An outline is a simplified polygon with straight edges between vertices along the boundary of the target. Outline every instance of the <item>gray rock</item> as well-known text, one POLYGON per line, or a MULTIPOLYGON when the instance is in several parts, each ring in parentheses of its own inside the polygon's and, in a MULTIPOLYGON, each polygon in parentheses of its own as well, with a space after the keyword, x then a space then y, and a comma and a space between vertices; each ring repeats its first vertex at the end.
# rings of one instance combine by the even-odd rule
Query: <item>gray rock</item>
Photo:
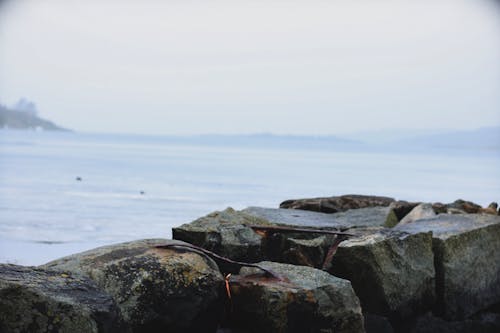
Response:
POLYGON ((421 203, 417 202, 409 202, 400 200, 392 202, 389 206, 389 208, 394 211, 394 213, 396 216, 398 221, 400 221, 413 209, 418 205, 421 203))
POLYGON ((362 314, 358 298, 354 292, 349 281, 337 278, 323 271, 308 267, 274 263, 270 262, 262 262, 258 264, 271 270, 284 279, 280 281, 264 276, 260 270, 245 268, 241 269, 240 275, 231 277, 231 288, 233 311, 231 317, 231 322, 234 329, 243 328, 251 332, 364 332, 362 314))
POLYGON ((344 241, 340 244, 334 257, 329 271, 334 275, 351 281, 353 287, 361 301, 364 311, 377 315, 389 317, 393 323, 397 323, 418 313, 428 311, 434 303, 435 297, 435 289, 434 280, 435 274, 432 247, 432 237, 430 232, 426 233, 411 234, 394 231, 389 229, 344 241))
POLYGON ((500 315, 495 313, 484 313, 470 319, 459 321, 447 321, 429 313, 418 318, 413 325, 406 330, 407 332, 414 333, 432 333, 436 332, 445 333, 473 333, 477 332, 486 333, 496 333, 500 332, 500 315))
POLYGON ((173 229, 173 238, 194 244, 235 260, 254 262, 265 260, 304 265, 320 268, 330 247, 335 242, 335 236, 300 232, 279 232, 259 233, 250 228, 251 225, 270 226, 280 226, 318 229, 323 230, 344 230, 348 229, 365 231, 370 228, 380 228, 391 217, 395 218, 393 212, 387 207, 372 207, 332 214, 328 214, 296 210, 250 207, 239 212, 229 208, 221 212, 215 212, 189 223, 173 229))
POLYGON ((393 211, 387 207, 372 207, 349 210, 333 214, 329 214, 296 210, 267 208, 259 207, 250 207, 243 210, 242 212, 258 218, 266 220, 273 224, 282 225, 289 225, 320 228, 328 228, 340 230, 345 230, 354 228, 373 227, 384 226, 388 220, 392 218, 393 211))
POLYGON ((402 225, 413 222, 420 219, 429 218, 436 216, 436 214, 433 209, 432 204, 428 203, 423 203, 418 205, 409 212, 398 224, 402 225))
POLYGON ((213 212, 192 222, 172 229, 173 238, 187 242, 204 248, 235 260, 260 261, 264 257, 261 250, 262 237, 252 230, 248 225, 272 225, 269 221, 241 212, 235 210, 231 208, 227 208, 226 210, 213 212))
POLYGON ((78 332, 86 333, 95 332, 130 332, 130 328, 124 323, 119 310, 112 297, 98 288, 93 281, 84 277, 67 272, 4 264, 0 264, 0 332, 65 332, 69 333, 78 332))
POLYGON ((425 231, 433 231, 433 248, 435 256, 436 272, 436 283, 439 308, 438 313, 449 320, 461 320, 493 304, 500 302, 500 217, 492 215, 472 214, 455 215, 441 214, 434 218, 421 220, 415 223, 395 227, 395 229, 416 234, 425 231))
POLYGON ((364 321, 365 329, 367 333, 394 333, 394 330, 388 318, 386 317, 376 315, 364 312, 364 321))
POLYGON ((387 206, 396 200, 392 198, 378 196, 356 195, 343 195, 341 196, 326 197, 320 198, 298 199, 286 200, 280 204, 280 208, 304 210, 326 213, 335 213, 355 209, 380 206, 387 206))
POLYGON ((446 205, 448 208, 452 208, 461 210, 465 212, 466 213, 473 214, 481 212, 482 208, 481 206, 475 203, 469 201, 461 200, 463 199, 459 199, 454 202, 446 205))
POLYGON ((438 214, 448 213, 449 214, 485 214, 498 215, 497 209, 499 205, 495 202, 489 203, 488 207, 484 208, 477 204, 469 201, 459 199, 451 203, 446 204, 438 203, 434 203, 432 204, 434 211, 438 214))
POLYGON ((159 249, 154 246, 175 243, 185 243, 159 239, 143 240, 103 247, 67 257, 48 263, 45 267, 61 269, 67 271, 84 274, 94 280, 102 288, 112 295, 117 302, 126 321, 132 325, 135 331, 160 332, 170 331, 175 332, 215 332, 220 316, 223 287, 223 278, 216 265, 212 260, 196 253, 169 249, 159 249))

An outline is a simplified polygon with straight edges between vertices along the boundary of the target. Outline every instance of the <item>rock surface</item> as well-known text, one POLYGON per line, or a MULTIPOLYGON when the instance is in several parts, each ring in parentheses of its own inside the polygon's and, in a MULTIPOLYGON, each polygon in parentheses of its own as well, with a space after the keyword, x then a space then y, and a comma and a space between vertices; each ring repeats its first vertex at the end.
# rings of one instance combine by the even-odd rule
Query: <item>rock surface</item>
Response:
POLYGON ((363 310, 373 314, 390 317, 392 321, 397 322, 431 308, 435 298, 435 289, 434 280, 435 274, 433 258, 431 233, 420 233, 412 235, 407 233, 386 230, 364 236, 350 239, 345 241, 340 244, 332 261, 330 272, 334 275, 351 281, 352 285, 361 301, 363 310))
POLYGON ((373 227, 384 226, 388 220, 395 218, 394 213, 387 207, 378 206, 348 210, 333 214, 329 214, 305 211, 298 210, 280 209, 257 207, 250 207, 241 211, 257 218, 266 220, 273 224, 282 225, 289 225, 310 227, 319 228, 329 228, 339 230, 345 230, 354 228, 373 227))
POLYGON ((133 327, 134 331, 149 332, 206 332, 215 331, 223 308, 221 302, 224 282, 222 276, 214 262, 207 257, 191 252, 179 251, 172 249, 159 249, 154 246, 181 242, 159 239, 132 242, 103 247, 67 257, 48 263, 45 267, 61 269, 67 271, 84 274, 92 279, 102 288, 114 297, 118 304, 126 321, 133 327))
POLYGON ((65 332, 69 333, 78 332, 86 333, 95 332, 129 332, 130 328, 124 323, 119 310, 112 298, 97 287, 94 282, 89 279, 67 272, 5 264, 0 264, 0 332, 65 332))
POLYGON ((274 232, 260 233, 253 230, 250 226, 255 225, 268 227, 277 226, 308 228, 331 231, 345 230, 350 229, 364 231, 371 228, 380 228, 391 218, 395 219, 393 212, 387 207, 372 207, 332 214, 328 214, 296 210, 251 207, 240 211, 236 211, 230 208, 220 212, 215 212, 189 223, 173 229, 173 238, 191 243, 235 260, 254 262, 266 260, 303 265, 321 268, 329 249, 334 243, 336 238, 332 235, 306 233, 302 232, 274 232))
POLYGON ((400 200, 392 202, 389 206, 389 207, 394 213, 399 221, 400 221, 413 209, 418 205, 421 203, 415 202, 409 202, 401 200, 400 200))
POLYGON ((403 217, 399 223, 401 225, 414 222, 415 221, 420 219, 429 218, 436 216, 436 214, 432 206, 432 204, 427 203, 423 203, 418 205, 410 211, 407 215, 403 217))
POLYGON ((417 319, 415 323, 406 331, 412 333, 432 333, 436 332, 445 333, 474 333, 478 332, 485 333, 496 333, 500 332, 500 314, 494 313, 484 313, 469 319, 458 321, 447 321, 441 318, 432 315, 429 313, 417 319))
POLYGON ((393 198, 377 196, 357 195, 343 195, 341 196, 326 197, 318 198, 298 199, 286 200, 280 204, 280 208, 304 210, 326 213, 335 213, 355 209, 380 206, 388 206, 395 201, 393 198))
POLYGON ((192 222, 172 229, 173 238, 187 242, 204 248, 235 260, 242 260, 255 262, 262 260, 264 256, 261 250, 262 237, 252 230, 249 225, 270 225, 269 221, 237 211, 231 208, 227 208, 226 210, 213 212, 192 222))
POLYGON ((349 281, 337 278, 323 271, 308 267, 274 263, 270 262, 262 262, 258 264, 271 270, 285 280, 281 281, 264 276, 261 271, 251 268, 242 268, 239 275, 231 278, 231 290, 233 306, 231 321, 233 328, 248 332, 346 332, 364 332, 362 315, 359 301, 353 290, 349 281))
POLYGON ((435 256, 437 297, 438 297, 438 313, 449 320, 461 320, 500 301, 500 217, 492 215, 472 214, 455 215, 441 214, 433 218, 420 220, 410 224, 395 227, 394 229, 418 234, 423 231, 433 231, 433 248, 435 256))

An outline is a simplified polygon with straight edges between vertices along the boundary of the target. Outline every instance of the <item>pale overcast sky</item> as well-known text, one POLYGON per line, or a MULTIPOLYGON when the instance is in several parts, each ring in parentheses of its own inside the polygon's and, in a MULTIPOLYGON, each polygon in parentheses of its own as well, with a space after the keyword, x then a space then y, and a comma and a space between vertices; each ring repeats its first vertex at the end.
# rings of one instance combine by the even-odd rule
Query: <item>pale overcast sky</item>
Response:
POLYGON ((393 128, 451 128, 464 129, 500 125, 500 2, 491 0, 478 0, 262 1, 211 1, 207 0, 125 1, 16 0, 3 2, 0 8, 0 103, 10 105, 23 96, 35 102, 41 115, 63 126, 82 131, 169 134, 218 133, 337 134, 366 130, 393 128))

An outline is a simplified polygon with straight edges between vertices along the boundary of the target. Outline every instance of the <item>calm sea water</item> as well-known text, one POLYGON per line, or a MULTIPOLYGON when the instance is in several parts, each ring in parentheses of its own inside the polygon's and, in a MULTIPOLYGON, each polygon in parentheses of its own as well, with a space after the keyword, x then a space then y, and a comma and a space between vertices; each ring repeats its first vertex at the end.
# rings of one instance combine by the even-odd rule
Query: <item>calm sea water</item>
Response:
POLYGON ((364 147, 351 150, 341 147, 309 149, 281 142, 279 148, 260 141, 254 145, 240 144, 229 136, 226 144, 205 138, 184 140, 176 138, 62 133, 0 131, 0 261, 24 264, 39 264, 73 252, 111 243, 150 237, 170 238, 172 227, 191 221, 212 211, 231 207, 239 209, 249 206, 277 207, 284 199, 354 193, 384 195, 407 200, 436 201, 448 202, 460 198, 474 201, 484 205, 500 199, 500 157, 498 153, 442 151, 436 152, 409 152, 402 150, 364 147))

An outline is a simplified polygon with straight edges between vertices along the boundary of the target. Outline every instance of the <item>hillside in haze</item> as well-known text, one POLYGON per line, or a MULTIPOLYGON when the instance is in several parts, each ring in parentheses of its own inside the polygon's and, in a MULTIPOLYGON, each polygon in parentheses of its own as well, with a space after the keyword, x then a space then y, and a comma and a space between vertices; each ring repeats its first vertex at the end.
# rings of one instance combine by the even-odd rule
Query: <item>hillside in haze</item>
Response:
POLYGON ((451 131, 422 135, 416 135, 412 137, 407 137, 396 143, 411 146, 415 146, 435 148, 440 148, 476 150, 500 150, 500 127, 484 127, 473 130, 451 131))
POLYGON ((68 131, 68 129, 63 128, 57 125, 50 121, 41 118, 36 115, 36 112, 23 110, 17 110, 13 109, 0 105, 0 129, 17 129, 38 130, 61 131, 68 131))

